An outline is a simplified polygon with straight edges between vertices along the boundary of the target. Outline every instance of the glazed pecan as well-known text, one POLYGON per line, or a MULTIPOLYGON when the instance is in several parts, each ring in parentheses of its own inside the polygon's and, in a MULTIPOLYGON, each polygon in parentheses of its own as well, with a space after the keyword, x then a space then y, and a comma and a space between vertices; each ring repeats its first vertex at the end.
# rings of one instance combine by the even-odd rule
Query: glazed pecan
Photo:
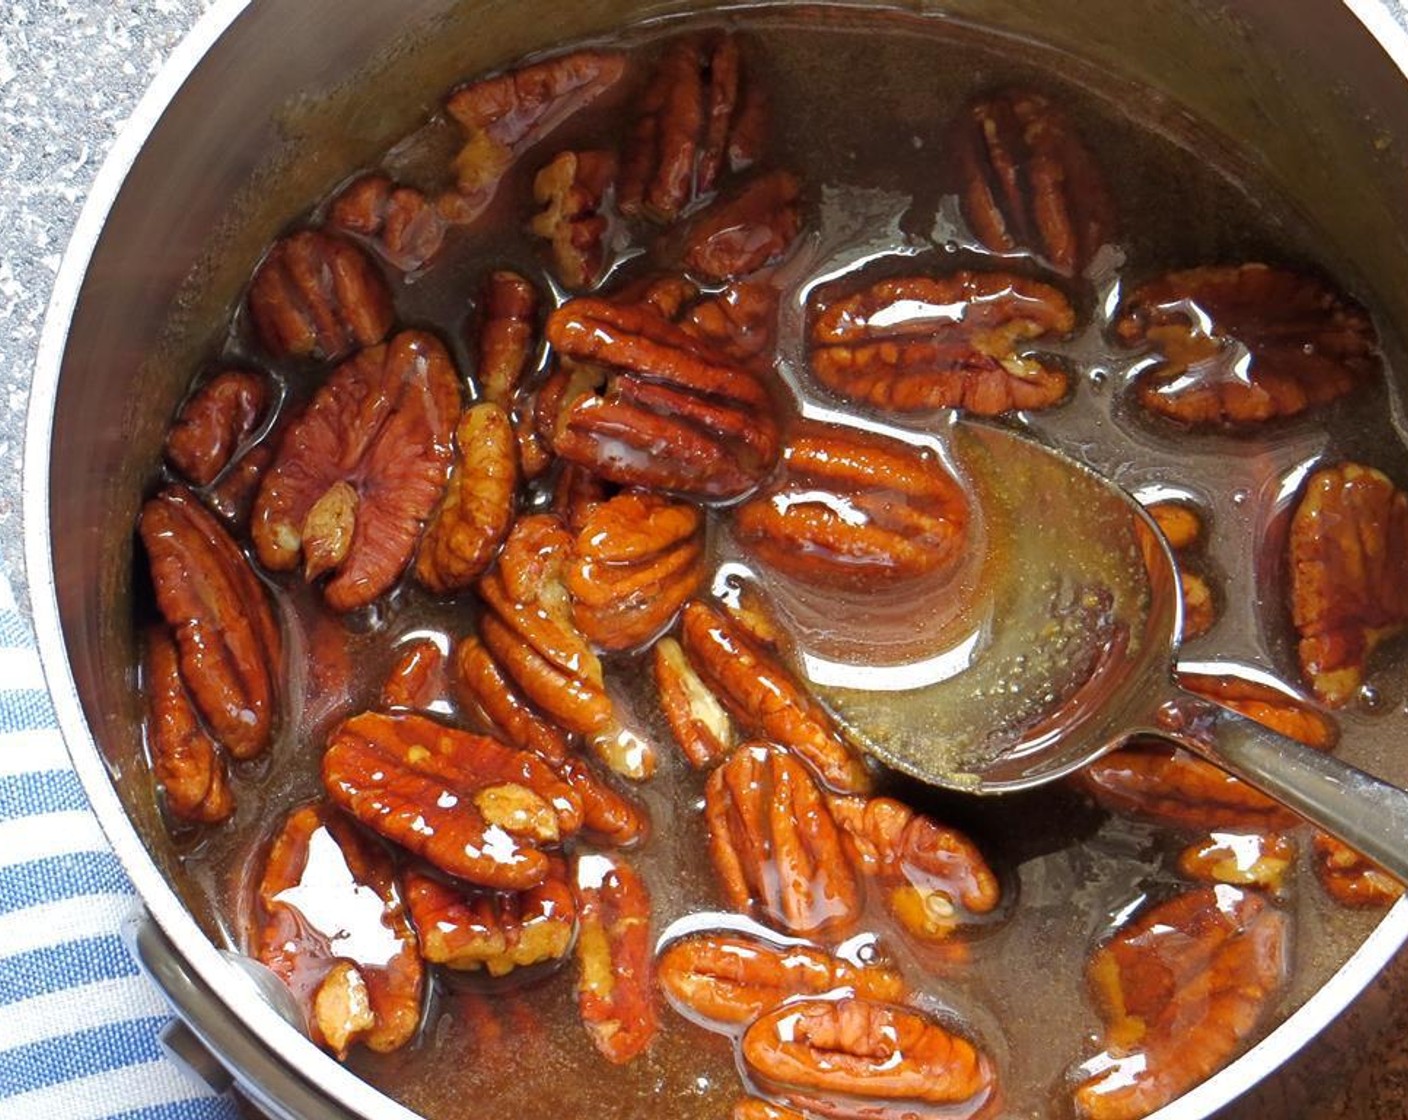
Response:
POLYGON ((1319 700, 1334 707, 1345 705, 1357 693, 1376 647, 1408 626, 1408 496, 1380 472, 1352 462, 1316 471, 1307 482, 1291 523, 1289 549, 1291 615, 1299 638, 1298 653, 1302 673, 1319 700))
POLYGON ((1274 831, 1293 827, 1299 820, 1288 810, 1245 783, 1185 751, 1157 741, 1139 741, 1107 755, 1080 771, 1077 780, 1101 805, 1111 811, 1143 817, 1169 826, 1203 830, 1274 831))
POLYGON ((741 1037, 740 1055, 747 1074, 766 1091, 779 1095, 790 1106, 806 1109, 814 1106, 828 1116, 843 1117, 928 1115, 932 1106, 942 1106, 944 1116, 971 1118, 989 1102, 996 1090, 996 1076, 989 1058, 968 1040, 942 1027, 921 1012, 861 998, 792 1001, 757 1018, 741 1037))
POLYGON ((570 562, 566 571, 566 586, 572 598, 572 616, 580 632, 604 651, 619 651, 641 646, 669 627, 685 602, 699 590, 705 576, 704 521, 697 507, 644 491, 631 490, 595 504, 580 515, 570 562))
POLYGON ((777 459, 777 427, 770 395, 761 377, 714 350, 643 304, 622 306, 595 298, 578 298, 551 313, 546 334, 562 360, 555 378, 539 397, 539 425, 556 454, 616 483, 670 490, 705 499, 729 499, 755 487, 777 459))
POLYGON ((980 415, 1049 408, 1065 398, 1070 380, 1066 372, 1050 362, 1021 352, 1026 344, 1055 340, 1073 331, 1076 317, 1067 299, 1055 287, 1007 273, 961 271, 940 278, 916 277, 881 280, 852 295, 812 309, 810 369, 824 386, 848 399, 895 411, 958 408, 980 415))
POLYGON ((363 251, 349 240, 318 231, 302 231, 276 241, 254 275, 248 294, 248 307, 261 344, 276 358, 307 358, 334 362, 358 348, 378 344, 391 329, 394 313, 390 291, 383 277, 363 251))
POLYGON ((1136 400, 1149 411, 1189 425, 1247 425, 1296 414, 1342 397, 1373 377, 1380 367, 1376 336, 1366 311, 1312 276, 1259 264, 1236 267, 1205 267, 1169 273, 1139 287, 1126 299, 1114 327, 1117 339, 1129 346, 1152 345, 1158 360, 1140 374, 1135 386, 1136 400))
POLYGON ((428 263, 441 248, 449 224, 437 205, 418 189, 396 184, 383 174, 367 174, 353 181, 336 197, 329 208, 327 223, 330 228, 359 236, 392 266, 404 272, 415 272, 428 263))
POLYGON ((741 170, 758 157, 765 128, 765 111, 761 91, 743 79, 740 45, 732 34, 702 34, 676 38, 667 45, 641 100, 640 114, 628 138, 622 162, 619 206, 626 215, 644 214, 662 222, 672 221, 691 201, 713 190, 727 162, 731 170, 741 170))
POLYGON ((1280 733, 1322 751, 1331 750, 1338 742, 1339 730, 1334 720, 1284 686, 1279 687, 1238 676, 1178 672, 1180 686, 1223 705, 1280 733))
POLYGON ((780 742, 810 765, 830 789, 842 793, 865 793, 871 782, 866 766, 841 737, 826 712, 740 623, 699 599, 687 604, 682 614, 681 642, 691 665, 747 733, 780 742))
POLYGON ((263 375, 241 370, 226 370, 206 381, 183 403, 165 440, 165 456, 171 465, 197 486, 209 486, 224 470, 236 452, 258 426, 269 404, 269 383, 263 375))
POLYGON ((207 728, 227 751, 236 758, 249 758, 264 752, 271 740, 277 716, 278 684, 282 671, 282 638, 268 593, 235 542, 189 490, 175 485, 162 491, 144 505, 138 527, 148 555, 158 608, 171 628, 179 651, 180 674, 207 728))
POLYGON ((964 216, 981 242, 995 253, 1034 251, 1059 272, 1070 275, 1082 272, 1098 248, 1110 240, 1115 227, 1115 212, 1101 172, 1064 110, 1043 94, 1015 88, 979 99, 967 107, 956 123, 954 144, 960 178, 959 193, 964 216))
POLYGON ((625 70, 624 58, 618 54, 586 49, 529 65, 457 88, 446 100, 446 111, 464 132, 466 142, 454 161, 458 201, 451 209, 453 221, 470 222, 479 216, 491 201, 501 180, 518 156, 615 84, 625 70))
POLYGON ((645 810, 597 775, 585 759, 567 758, 555 766, 560 777, 579 798, 583 806, 582 834, 592 841, 617 847, 630 847, 642 841, 648 833, 649 819, 645 810))
POLYGON ((323 783, 330 799, 368 827, 422 857, 446 873, 495 889, 523 890, 540 884, 548 875, 551 859, 542 847, 557 844, 582 826, 582 805, 576 794, 540 759, 489 738, 454 729, 415 713, 363 713, 344 722, 332 732, 322 763, 323 783))
POLYGON ((518 476, 515 436, 507 413, 496 403, 484 402, 467 407, 455 431, 456 458, 441 503, 431 518, 422 541, 415 565, 416 578, 427 588, 440 594, 467 589, 488 567, 508 532, 514 516, 518 476))
POLYGON ((482 298, 483 315, 478 338, 478 380, 485 398, 506 410, 511 408, 521 382, 531 366, 539 295, 531 282, 515 272, 501 269, 490 274, 485 281, 482 298))
POLYGON ((943 941, 979 916, 994 912, 1001 898, 998 880, 972 841, 956 830, 950 829, 890 798, 833 797, 828 802, 833 817, 842 830, 845 845, 855 867, 883 890, 887 908, 904 929, 924 941, 943 941))
POLYGON ((1287 873, 1294 865, 1297 849, 1294 839, 1284 833, 1246 833, 1214 832, 1205 838, 1183 850, 1177 860, 1178 869, 1186 877, 1195 881, 1258 887, 1277 895, 1283 890, 1287 873))
POLYGON ((843 993, 887 1003, 901 1003, 907 991, 899 972, 881 964, 857 966, 820 949, 801 945, 778 946, 754 937, 729 933, 707 933, 672 942, 659 957, 657 970, 662 990, 681 1014, 714 1029, 746 1024, 786 999, 796 996, 816 996, 843 993))
POLYGON ((309 569, 334 572, 324 587, 324 600, 336 611, 365 608, 393 586, 413 557, 423 524, 441 497, 452 455, 451 436, 460 412, 460 387, 452 361, 439 340, 423 332, 406 331, 340 365, 318 391, 305 413, 293 422, 281 444, 275 462, 263 478, 252 516, 251 533, 261 562, 272 571, 292 570, 303 553, 309 569))
POLYGON ((1184 642, 1189 642, 1207 633, 1216 621, 1218 610, 1214 593, 1204 577, 1194 572, 1183 569, 1180 564, 1179 577, 1183 611, 1180 639, 1184 642))
POLYGON ((383 708, 404 708, 425 710, 445 696, 445 656, 439 644, 433 638, 419 638, 408 643, 402 648, 381 689, 380 703, 383 708))
POLYGON ((735 282, 685 308, 679 321, 683 330, 724 355, 751 368, 765 369, 770 366, 776 331, 779 292, 772 286, 756 282, 735 282))
POLYGON ((518 893, 507 894, 457 886, 414 871, 405 875, 406 904, 420 939, 421 952, 425 960, 459 970, 485 970, 492 976, 501 977, 518 968, 562 958, 568 952, 576 926, 576 908, 564 858, 552 855, 547 876, 541 884, 518 893))
MULTIPOLYGON (((1263 833, 1289 829, 1300 819, 1247 784, 1187 752, 1159 741, 1141 740, 1096 761, 1079 773, 1077 781, 1108 809, 1142 816, 1176 827, 1263 833)), ((1181 673, 1178 678, 1184 687, 1316 749, 1327 750, 1335 745, 1339 734, 1334 722, 1289 691, 1236 676, 1181 673)))
POLYGON ((1238 1049, 1285 981, 1288 951, 1286 918, 1258 894, 1227 886, 1197 888, 1150 909, 1095 952, 1088 969, 1088 981, 1105 1025, 1105 1051, 1082 1067, 1089 1076, 1075 1091, 1076 1114, 1090 1120, 1134 1120, 1162 1106, 1221 1067, 1238 1049))
POLYGON ((462 699, 475 709, 493 729, 514 746, 534 753, 555 765, 567 757, 570 746, 569 735, 555 724, 544 718, 524 696, 476 636, 468 635, 460 641, 454 654, 457 689, 462 699))
POLYGON ((609 218, 602 212, 605 197, 614 180, 616 167, 614 154, 603 151, 563 151, 539 171, 534 181, 534 199, 543 209, 529 222, 531 232, 549 242, 556 278, 565 287, 574 291, 592 287, 603 277, 607 265, 605 240, 610 226, 609 218))
POLYGON ((234 811, 234 797, 227 780, 225 762, 213 740, 203 728, 179 671, 179 654, 166 628, 154 626, 148 632, 146 673, 143 687, 150 700, 150 713, 147 738, 155 780, 163 792, 165 808, 178 819, 201 823, 214 823, 226 819, 234 811))
POLYGON ((652 655, 653 674, 661 707, 675 739, 691 765, 698 769, 708 768, 724 760, 737 743, 733 723, 724 707, 690 664, 678 642, 668 636, 655 643, 652 655))
POLYGON ((805 421, 789 435, 782 457, 785 472, 780 480, 736 510, 733 526, 737 540, 772 569, 812 585, 871 591, 948 568, 963 551, 970 511, 964 490, 933 452, 874 433, 805 421))
POLYGON ((859 915, 859 887, 840 834, 820 790, 806 768, 783 749, 764 744, 740 746, 710 777, 706 785, 705 818, 709 832, 709 849, 727 904, 740 913, 754 912, 790 932, 804 933, 829 927, 846 926, 859 915))
POLYGON ((1314 865, 1319 880, 1326 893, 1342 905, 1352 907, 1385 907, 1397 901, 1404 894, 1404 887, 1376 865, 1340 841, 1323 832, 1316 832, 1313 837, 1314 865))
POLYGON ((800 186, 795 176, 785 171, 775 171, 753 179, 738 191, 713 203, 692 220, 685 236, 684 265, 693 274, 708 282, 719 283, 745 276, 779 260, 791 246, 801 229, 799 206, 800 186))
POLYGON ((605 734, 612 728, 615 716, 605 689, 601 663, 573 622, 564 576, 573 541, 559 519, 551 514, 519 518, 508 537, 496 568, 480 580, 478 587, 487 609, 480 621, 480 638, 502 668, 528 698, 560 726, 583 735, 605 734))
POLYGON ((1194 507, 1181 501, 1169 500, 1148 505, 1147 511, 1163 533, 1170 547, 1176 553, 1190 550, 1202 542, 1204 531, 1202 517, 1194 507))
POLYGON ((641 1054, 651 1043, 658 1026, 654 1002, 653 958, 650 931, 651 901, 643 881, 622 859, 598 854, 579 854, 573 866, 573 883, 580 923, 576 952, 580 971, 577 990, 580 1015, 597 1050, 614 1064, 625 1064, 641 1054))
POLYGON ((378 845, 362 836, 350 822, 326 806, 306 806, 291 813, 272 843, 257 890, 256 927, 251 936, 255 957, 278 975, 306 1010, 313 1039, 343 1057, 357 1041, 381 1052, 397 1049, 412 1038, 420 1022, 423 970, 415 936, 399 894, 391 860, 378 845))

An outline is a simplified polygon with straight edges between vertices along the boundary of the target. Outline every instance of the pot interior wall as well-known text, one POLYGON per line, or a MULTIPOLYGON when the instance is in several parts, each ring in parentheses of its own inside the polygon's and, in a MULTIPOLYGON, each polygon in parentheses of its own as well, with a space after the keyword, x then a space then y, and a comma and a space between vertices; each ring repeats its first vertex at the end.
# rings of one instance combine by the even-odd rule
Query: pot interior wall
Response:
MULTIPOLYGON (((629 18, 704 8, 709 4, 539 0, 402 0, 393 27, 380 0, 306 0, 298 4, 257 4, 240 17, 183 89, 133 169, 93 258, 72 328, 58 396, 50 492, 55 580, 73 672, 97 741, 130 814, 171 881, 213 933, 219 925, 187 882, 155 811, 142 751, 131 629, 132 525, 170 414, 199 362, 213 349, 262 247, 307 204, 424 117, 455 79, 564 40, 605 32, 629 18)), ((1260 157, 1269 175, 1331 238, 1323 256, 1332 269, 1364 277, 1394 328, 1408 326, 1408 254, 1402 217, 1408 135, 1408 84, 1366 33, 1339 4, 1241 0, 1233 14, 1218 5, 1167 0, 952 0, 899 6, 912 13, 969 20, 1066 49, 1167 96, 1170 114, 1181 105, 1260 157)))

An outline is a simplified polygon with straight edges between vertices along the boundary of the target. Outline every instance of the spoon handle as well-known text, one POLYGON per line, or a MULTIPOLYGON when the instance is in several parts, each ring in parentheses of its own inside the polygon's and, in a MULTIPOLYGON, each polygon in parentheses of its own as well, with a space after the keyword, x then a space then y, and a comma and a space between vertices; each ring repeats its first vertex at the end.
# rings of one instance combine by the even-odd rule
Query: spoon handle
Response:
POLYGON ((1313 824, 1330 833, 1376 863, 1401 882, 1408 883, 1408 792, 1317 750, 1280 735, 1247 718, 1222 709, 1211 735, 1177 736, 1179 743, 1291 808, 1313 824))

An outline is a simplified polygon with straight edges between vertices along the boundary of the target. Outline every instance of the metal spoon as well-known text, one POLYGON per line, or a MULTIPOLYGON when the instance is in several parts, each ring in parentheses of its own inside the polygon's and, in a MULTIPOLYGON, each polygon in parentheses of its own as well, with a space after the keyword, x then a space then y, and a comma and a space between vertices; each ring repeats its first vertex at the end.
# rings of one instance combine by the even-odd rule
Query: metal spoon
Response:
POLYGON ((1143 508, 1123 490, 1068 457, 1010 431, 965 421, 951 427, 951 455, 974 489, 982 524, 969 569, 938 598, 948 604, 937 624, 931 621, 924 658, 873 668, 803 649, 799 667, 854 739, 887 764, 930 784, 981 794, 1020 790, 1059 779, 1137 736, 1153 735, 1173 741, 1260 789, 1379 864, 1402 881, 1408 881, 1408 793, 1178 687, 1173 670, 1182 625, 1177 569, 1167 543, 1143 508))

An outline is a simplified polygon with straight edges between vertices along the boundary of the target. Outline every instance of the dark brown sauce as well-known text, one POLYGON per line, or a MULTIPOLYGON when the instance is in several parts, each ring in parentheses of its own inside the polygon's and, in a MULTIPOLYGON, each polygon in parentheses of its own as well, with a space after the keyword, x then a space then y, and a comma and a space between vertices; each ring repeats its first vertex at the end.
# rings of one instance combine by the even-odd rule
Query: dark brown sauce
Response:
MULTIPOLYGON (((849 13, 810 19, 761 11, 736 18, 773 96, 774 144, 768 162, 797 171, 809 198, 807 232, 787 265, 779 352, 782 375, 805 399, 821 399, 806 378, 802 349, 805 300, 817 280, 991 266, 937 185, 949 118, 973 92, 1016 82, 1049 90, 1072 109, 1108 176, 1122 216, 1122 241, 1094 263, 1091 283, 1068 285, 1086 327, 1060 350, 1077 376, 1072 399, 1050 412, 1019 417, 1022 427, 1138 492, 1163 488, 1196 501, 1211 520, 1209 553, 1226 608, 1216 628, 1186 650, 1190 659, 1240 661, 1295 681, 1280 567, 1290 481, 1322 457, 1357 456, 1403 480, 1408 460, 1378 388, 1310 417, 1242 437, 1178 434, 1131 411, 1120 389, 1140 359, 1109 344, 1105 330, 1120 291, 1166 268, 1254 260, 1300 265, 1314 260, 1315 234, 1207 136, 1190 134, 1180 117, 1135 121, 1124 113, 1160 102, 1109 84, 1077 60, 954 25, 849 13)), ((951 1017, 985 1046, 1000 1070, 1004 1117, 1043 1117, 1068 1111, 1067 1071, 1094 1051, 1099 1024, 1086 992, 1084 967, 1092 947, 1143 901, 1174 893, 1179 835, 1094 810, 1081 796, 1059 787, 989 802, 942 796, 896 781, 894 792, 971 835, 1002 877, 1009 901, 957 964, 913 947, 876 906, 862 925, 898 962, 929 1008, 951 1017)), ((403 1051, 380 1056, 357 1048, 347 1064, 386 1092, 434 1119, 473 1114, 491 1120, 538 1116, 719 1118, 742 1091, 731 1044, 668 1011, 651 1051, 627 1067, 612 1067, 597 1054, 577 1019, 570 959, 557 969, 512 976, 495 989, 499 1030, 485 1030, 484 980, 436 972, 421 1036, 403 1051)), ((263 847, 288 808, 318 797, 321 736, 336 717, 371 704, 401 640, 428 632, 452 641, 471 627, 472 607, 436 604, 409 586, 343 627, 298 580, 278 580, 291 676, 287 724, 269 758, 235 768, 239 806, 233 823, 186 841, 185 864, 225 919, 225 939, 240 949, 263 847), (308 665, 317 633, 341 643, 351 674, 318 700, 308 665)), ((473 367, 465 332, 482 277, 492 268, 515 267, 548 287, 542 261, 520 229, 528 216, 529 175, 554 150, 618 136, 620 105, 596 105, 522 160, 473 231, 456 230, 430 270, 395 283, 399 322, 436 328, 464 371, 473 367)), ((637 791, 655 822, 651 841, 632 858, 652 892, 657 934, 720 908, 699 811, 704 781, 680 759, 645 687, 638 658, 609 661, 608 673, 643 733, 660 745, 661 770, 637 791)), ((1265 1028, 1289 1014, 1334 971, 1378 919, 1328 903, 1303 861, 1286 900, 1295 928, 1293 978, 1265 1028)), ((1395 666, 1380 662, 1374 697, 1342 714, 1345 758, 1373 769, 1408 737, 1401 650, 1395 666)), ((454 144, 449 126, 436 121, 393 151, 386 165, 407 179, 432 181, 454 144)), ((246 344, 247 324, 237 315, 224 357, 263 365, 246 344)), ((639 66, 671 25, 631 34, 639 66)), ((305 396, 316 382, 298 369, 281 369, 291 399, 305 396)), ((740 563, 730 542, 714 534, 718 563, 740 563)), ((1035 263, 1015 257, 999 266, 1039 274, 1035 263)))

